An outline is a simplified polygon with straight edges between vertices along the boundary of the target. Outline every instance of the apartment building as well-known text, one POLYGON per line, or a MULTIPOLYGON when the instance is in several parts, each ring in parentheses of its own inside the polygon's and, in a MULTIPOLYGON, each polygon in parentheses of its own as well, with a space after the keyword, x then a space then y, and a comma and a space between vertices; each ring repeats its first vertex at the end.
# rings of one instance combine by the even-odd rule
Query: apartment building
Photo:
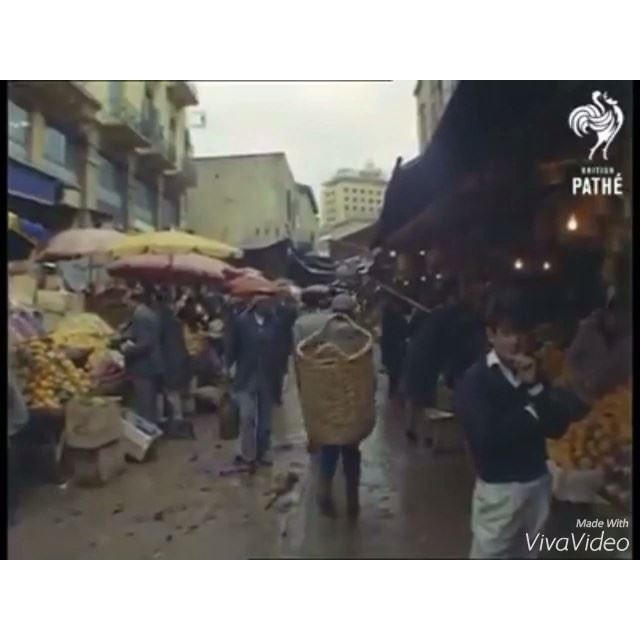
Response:
POLYGON ((421 152, 426 148, 433 135, 449 101, 459 81, 451 80, 418 80, 414 92, 417 104, 417 114, 419 147, 421 152))
POLYGON ((198 234, 219 240, 247 250, 260 250, 288 240, 295 245, 315 244, 315 213, 317 209, 311 188, 297 183, 284 153, 264 153, 258 154, 200 157, 195 159, 198 173, 198 187, 191 193, 188 217, 188 227, 198 234))
POLYGON ((363 170, 341 169, 328 181, 323 184, 322 195, 321 226, 326 229, 349 220, 355 219, 376 220, 382 207, 383 199, 387 181, 382 171, 369 162, 363 170))
POLYGON ((98 225, 124 229, 145 229, 181 226, 187 206, 187 190, 197 182, 186 118, 186 108, 198 103, 195 85, 185 81, 155 81, 13 81, 9 83, 8 122, 9 126, 8 193, 11 209, 54 228, 98 225))

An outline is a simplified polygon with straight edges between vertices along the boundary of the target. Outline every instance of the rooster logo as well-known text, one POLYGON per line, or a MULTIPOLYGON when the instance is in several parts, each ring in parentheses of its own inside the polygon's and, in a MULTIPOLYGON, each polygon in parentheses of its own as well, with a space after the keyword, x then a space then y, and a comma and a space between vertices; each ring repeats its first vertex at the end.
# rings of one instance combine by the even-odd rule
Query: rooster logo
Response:
POLYGON ((607 155, 609 146, 618 133, 624 121, 624 115, 622 110, 618 105, 618 101, 608 96, 606 92, 595 91, 591 94, 593 103, 577 107, 570 113, 568 122, 569 126, 578 137, 582 137, 592 131, 597 135, 596 144, 590 149, 589 160, 593 159, 595 152, 601 147, 604 160, 609 160, 607 155))

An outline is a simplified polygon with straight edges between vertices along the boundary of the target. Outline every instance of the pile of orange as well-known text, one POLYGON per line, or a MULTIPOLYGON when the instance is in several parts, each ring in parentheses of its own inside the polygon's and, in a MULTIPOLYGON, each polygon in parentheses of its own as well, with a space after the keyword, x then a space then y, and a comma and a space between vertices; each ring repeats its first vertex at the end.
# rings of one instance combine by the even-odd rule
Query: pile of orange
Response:
POLYGON ((28 406, 35 409, 59 409, 70 399, 75 396, 87 394, 91 388, 90 382, 86 373, 74 365, 54 343, 50 338, 41 338, 27 341, 21 344, 18 353, 18 377, 21 382, 26 401, 28 406))
POLYGON ((613 465, 617 452, 630 445, 632 437, 631 408, 631 390, 629 386, 624 386, 604 396, 596 402, 588 416, 578 422, 571 424, 565 436, 561 440, 548 441, 547 446, 549 457, 560 467, 566 469, 580 469, 585 470, 607 468, 613 465))

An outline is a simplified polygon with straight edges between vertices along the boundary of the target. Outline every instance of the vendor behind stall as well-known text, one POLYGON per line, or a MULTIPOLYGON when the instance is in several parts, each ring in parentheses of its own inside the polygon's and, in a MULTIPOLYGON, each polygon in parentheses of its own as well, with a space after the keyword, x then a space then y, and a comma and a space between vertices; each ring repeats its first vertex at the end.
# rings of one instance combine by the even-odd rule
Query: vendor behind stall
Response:
POLYGON ((127 373, 131 380, 133 388, 133 409, 137 414, 153 423, 157 423, 157 400, 163 368, 162 354, 160 339, 160 323, 157 313, 152 309, 149 293, 137 287, 130 293, 127 300, 128 305, 132 313, 131 320, 121 333, 120 342, 120 348, 124 356, 127 373))
POLYGON ((182 400, 187 394, 192 375, 192 361, 186 346, 182 325, 176 316, 171 305, 172 300, 168 289, 164 289, 157 292, 157 312, 160 325, 160 343, 164 368, 163 377, 163 396, 170 402, 173 419, 183 419, 182 400))
POLYGON ((593 401, 627 382, 631 374, 631 326, 628 300, 609 291, 605 308, 596 311, 582 321, 567 354, 567 362, 571 375, 574 389, 584 400, 593 401))

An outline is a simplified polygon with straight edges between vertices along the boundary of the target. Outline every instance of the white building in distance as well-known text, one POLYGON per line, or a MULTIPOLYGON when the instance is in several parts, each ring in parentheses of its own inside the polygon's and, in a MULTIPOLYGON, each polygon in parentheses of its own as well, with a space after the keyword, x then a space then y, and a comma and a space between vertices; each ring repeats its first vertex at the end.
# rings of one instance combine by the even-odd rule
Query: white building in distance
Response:
POLYGON ((322 192, 321 223, 322 228, 328 228, 352 219, 365 220, 376 220, 382 207, 387 181, 382 171, 374 166, 372 162, 368 162, 363 170, 340 169, 333 178, 323 184, 322 192))

